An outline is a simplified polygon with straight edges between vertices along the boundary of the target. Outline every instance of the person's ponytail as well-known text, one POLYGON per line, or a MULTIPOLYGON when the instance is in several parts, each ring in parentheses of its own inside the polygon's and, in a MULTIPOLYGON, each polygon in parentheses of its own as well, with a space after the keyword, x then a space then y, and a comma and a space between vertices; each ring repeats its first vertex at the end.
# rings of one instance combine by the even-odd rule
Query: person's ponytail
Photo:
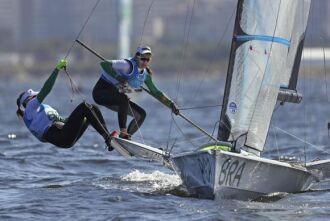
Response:
POLYGON ((153 72, 149 66, 147 66, 146 69, 150 75, 151 77, 153 74, 153 72))
POLYGON ((24 112, 21 107, 20 101, 25 92, 22 92, 19 96, 16 101, 17 107, 16 115, 20 118, 22 118, 24 114, 24 112))

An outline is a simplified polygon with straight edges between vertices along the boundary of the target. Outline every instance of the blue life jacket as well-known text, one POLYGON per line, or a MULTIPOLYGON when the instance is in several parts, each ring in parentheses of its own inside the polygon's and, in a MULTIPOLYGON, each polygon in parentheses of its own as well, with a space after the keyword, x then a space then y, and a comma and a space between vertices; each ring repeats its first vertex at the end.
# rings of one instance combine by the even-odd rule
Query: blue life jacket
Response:
MULTIPOLYGON (((131 72, 127 74, 125 73, 121 73, 120 71, 116 70, 115 71, 122 76, 126 77, 127 78, 127 82, 130 87, 134 89, 140 89, 146 79, 148 73, 146 69, 142 70, 142 72, 139 72, 137 63, 136 62, 134 58, 130 58, 128 59, 124 59, 128 62, 129 62, 132 68, 132 70, 131 72)), ((120 85, 119 81, 114 78, 110 75, 104 72, 103 71, 101 78, 108 82, 109 83, 118 87, 120 85)))
POLYGON ((129 74, 128 79, 128 83, 132 88, 137 89, 141 88, 141 87, 146 79, 148 71, 145 69, 140 73, 139 74, 138 66, 134 58, 129 59, 131 60, 126 60, 130 62, 133 68, 131 73, 129 74))
POLYGON ((55 120, 59 118, 59 115, 57 111, 50 106, 46 104, 40 104, 37 99, 38 98, 34 98, 28 103, 23 116, 23 119, 26 126, 34 136, 40 140, 40 141, 45 142, 44 137, 43 137, 55 120))

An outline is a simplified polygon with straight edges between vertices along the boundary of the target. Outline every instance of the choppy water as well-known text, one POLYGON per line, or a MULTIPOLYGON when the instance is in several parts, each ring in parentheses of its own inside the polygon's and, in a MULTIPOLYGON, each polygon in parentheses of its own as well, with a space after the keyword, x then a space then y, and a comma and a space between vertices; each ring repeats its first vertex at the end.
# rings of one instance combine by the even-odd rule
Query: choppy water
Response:
MULTIPOLYGON (((0 220, 177 220, 328 220, 330 213, 330 191, 316 191, 297 194, 285 194, 272 198, 267 202, 245 202, 233 200, 223 200, 219 202, 188 197, 179 177, 156 163, 134 159, 127 159, 114 152, 107 152, 103 142, 93 129, 89 129, 72 149, 66 150, 60 149, 48 144, 39 143, 15 116, 16 107, 15 102, 16 96, 25 88, 40 88, 47 76, 31 81, 23 81, 11 79, 2 79, 0 83, 1 98, 0 103, 0 148, 0 220)), ((267 145, 273 147, 264 155, 271 158, 280 155, 295 155, 304 160, 304 149, 308 160, 318 158, 325 159, 330 157, 327 133, 327 123, 329 119, 329 104, 325 95, 325 87, 320 85, 324 79, 306 79, 299 87, 306 90, 303 105, 286 105, 275 113, 271 131, 267 145), (317 146, 317 147, 306 146, 301 142, 275 128, 282 128, 292 134, 317 146)), ((184 141, 181 133, 173 123, 170 136, 171 118, 169 111, 146 94, 131 98, 146 108, 148 115, 144 125, 134 138, 152 145, 164 147, 175 144, 173 152, 196 149, 200 143, 207 142, 198 131, 180 119, 175 118, 176 122, 190 141, 184 141)), ((190 78, 182 83, 178 100, 181 107, 221 104, 224 79, 212 78, 205 79, 201 85, 201 79, 190 78)), ((67 115, 81 100, 79 96, 72 97, 68 81, 65 77, 59 79, 51 95, 45 101, 59 110, 63 115, 67 115)), ((203 109, 187 110, 183 113, 211 133, 220 113, 220 107, 203 109)), ((98 76, 93 76, 89 79, 76 79, 81 91, 88 101, 92 101, 90 96, 92 87, 98 76)), ((176 79, 158 79, 158 85, 172 97, 176 96, 176 79)), ((116 114, 101 107, 110 129, 117 129, 116 114)), ((323 186, 326 190, 330 183, 324 182, 323 186)))

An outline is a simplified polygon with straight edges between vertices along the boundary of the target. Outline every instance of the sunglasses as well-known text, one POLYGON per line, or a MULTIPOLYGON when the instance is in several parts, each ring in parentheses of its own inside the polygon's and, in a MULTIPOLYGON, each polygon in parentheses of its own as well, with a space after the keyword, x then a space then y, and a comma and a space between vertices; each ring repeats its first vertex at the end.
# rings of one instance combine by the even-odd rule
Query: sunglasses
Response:
POLYGON ((150 61, 150 58, 140 58, 141 61, 148 62, 150 61))

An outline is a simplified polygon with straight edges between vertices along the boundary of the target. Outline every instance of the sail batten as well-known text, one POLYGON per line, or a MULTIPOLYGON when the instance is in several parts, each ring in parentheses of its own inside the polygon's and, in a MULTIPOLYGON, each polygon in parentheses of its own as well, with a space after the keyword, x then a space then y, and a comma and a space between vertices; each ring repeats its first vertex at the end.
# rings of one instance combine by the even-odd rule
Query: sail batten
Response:
POLYGON ((218 134, 219 139, 225 141, 235 141, 244 134, 246 134, 245 146, 258 151, 263 150, 274 108, 278 99, 287 100, 294 102, 300 101, 301 97, 294 93, 297 80, 298 69, 301 56, 301 50, 305 33, 310 4, 310 0, 240 0, 238 4, 229 65, 227 75, 226 86, 218 134), (290 90, 284 92, 279 88, 284 87, 290 90))
POLYGON ((278 37, 263 35, 240 35, 233 37, 238 40, 236 41, 249 41, 254 40, 267 41, 277 43, 283 44, 289 47, 290 45, 290 41, 286 39, 278 37))

